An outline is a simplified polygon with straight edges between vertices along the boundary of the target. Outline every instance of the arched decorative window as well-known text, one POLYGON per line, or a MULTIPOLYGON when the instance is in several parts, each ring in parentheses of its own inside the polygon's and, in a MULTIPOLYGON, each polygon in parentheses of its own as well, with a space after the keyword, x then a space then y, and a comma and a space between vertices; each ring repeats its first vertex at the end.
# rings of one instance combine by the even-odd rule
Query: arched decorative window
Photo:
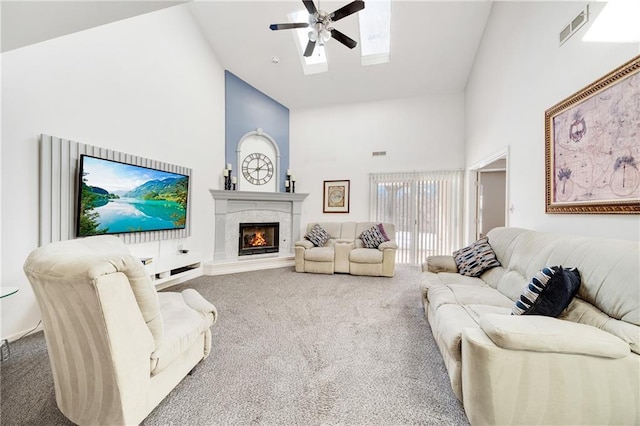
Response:
POLYGON ((254 131, 248 132, 240 138, 236 151, 236 168, 238 176, 238 190, 247 191, 278 192, 279 189, 280 153, 277 143, 274 139, 260 128, 254 131))

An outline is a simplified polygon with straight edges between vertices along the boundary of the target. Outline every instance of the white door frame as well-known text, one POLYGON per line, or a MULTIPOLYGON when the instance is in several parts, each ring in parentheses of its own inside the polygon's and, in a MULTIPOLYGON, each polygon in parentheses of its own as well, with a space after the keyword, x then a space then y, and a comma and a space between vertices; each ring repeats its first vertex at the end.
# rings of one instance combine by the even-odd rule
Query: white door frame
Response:
POLYGON ((509 199, 509 146, 485 158, 469 167, 467 175, 468 191, 467 198, 469 207, 467 210, 468 217, 467 242, 475 241, 478 230, 477 203, 479 202, 477 194, 477 187, 479 183, 479 178, 480 170, 498 160, 504 159, 505 161, 505 208, 505 226, 509 226, 509 208, 510 204, 509 199))

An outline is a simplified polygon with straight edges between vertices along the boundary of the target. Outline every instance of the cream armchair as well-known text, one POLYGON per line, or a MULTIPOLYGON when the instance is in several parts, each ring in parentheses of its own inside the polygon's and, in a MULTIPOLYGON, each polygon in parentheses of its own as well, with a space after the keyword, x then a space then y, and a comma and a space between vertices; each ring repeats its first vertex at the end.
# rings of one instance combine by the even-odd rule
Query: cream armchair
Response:
POLYGON ((129 253, 124 243, 115 236, 96 236, 55 243, 34 250, 25 262, 24 270, 32 286, 42 313, 44 329, 54 381, 57 406, 65 416, 78 425, 101 424, 106 425, 137 424, 202 360, 208 356, 211 346, 211 326, 216 322, 216 308, 192 288, 180 292, 157 292, 140 261, 129 253))

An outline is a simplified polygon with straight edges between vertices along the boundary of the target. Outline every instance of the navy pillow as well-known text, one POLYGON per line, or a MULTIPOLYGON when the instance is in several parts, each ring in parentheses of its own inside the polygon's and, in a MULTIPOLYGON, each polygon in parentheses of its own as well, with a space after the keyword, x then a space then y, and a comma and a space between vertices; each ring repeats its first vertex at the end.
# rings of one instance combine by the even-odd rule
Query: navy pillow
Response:
POLYGON ((523 293, 512 308, 512 315, 541 315, 555 317, 559 316, 562 312, 569 304, 578 291, 581 283, 581 279, 579 271, 575 268, 564 268, 560 266, 545 267, 535 275, 525 288, 523 293))

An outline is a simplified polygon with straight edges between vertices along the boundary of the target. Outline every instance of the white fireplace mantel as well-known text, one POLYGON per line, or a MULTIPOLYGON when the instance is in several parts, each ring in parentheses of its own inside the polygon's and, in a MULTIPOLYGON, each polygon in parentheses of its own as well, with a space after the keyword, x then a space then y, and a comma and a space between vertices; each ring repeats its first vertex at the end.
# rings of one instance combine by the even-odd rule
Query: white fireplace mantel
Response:
POLYGON ((215 238, 214 261, 231 261, 238 260, 237 247, 235 251, 231 248, 237 245, 237 230, 230 219, 233 214, 245 212, 250 215, 255 213, 281 215, 287 218, 287 229, 283 232, 281 223, 281 231, 280 254, 290 254, 294 252, 294 242, 300 239, 301 219, 301 206, 308 194, 298 193, 264 192, 217 190, 210 190, 215 202, 215 238))
POLYGON ((267 201, 286 202, 299 203, 300 206, 309 194, 303 193, 264 192, 244 191, 216 190, 211 189, 210 191, 213 197, 216 201, 216 207, 219 199, 221 201, 225 200, 240 201, 267 201))

